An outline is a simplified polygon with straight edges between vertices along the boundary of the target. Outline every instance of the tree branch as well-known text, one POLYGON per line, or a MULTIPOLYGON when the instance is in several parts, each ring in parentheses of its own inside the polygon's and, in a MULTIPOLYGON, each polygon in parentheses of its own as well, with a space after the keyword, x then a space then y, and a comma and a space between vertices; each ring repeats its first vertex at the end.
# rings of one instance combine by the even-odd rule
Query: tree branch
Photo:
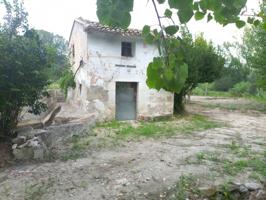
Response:
MULTIPOLYGON (((167 44, 166 42, 166 38, 164 34, 164 29, 161 22, 161 18, 158 11, 155 1, 156 0, 152 0, 153 5, 156 13, 160 28, 161 28, 161 34, 165 51, 166 51, 165 53, 167 57, 168 58, 167 54, 168 52, 167 44)), ((167 58, 167 63, 168 61, 168 60, 167 58)))

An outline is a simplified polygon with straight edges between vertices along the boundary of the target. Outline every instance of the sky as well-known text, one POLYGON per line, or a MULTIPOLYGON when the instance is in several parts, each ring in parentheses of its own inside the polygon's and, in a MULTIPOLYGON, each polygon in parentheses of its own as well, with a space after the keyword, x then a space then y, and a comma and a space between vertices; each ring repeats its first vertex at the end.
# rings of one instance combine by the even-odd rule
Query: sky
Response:
MULTIPOLYGON (((80 17, 93 21, 98 21, 96 13, 96 0, 24 0, 26 9, 29 14, 29 22, 30 26, 37 29, 41 29, 61 35, 66 39, 68 39, 74 19, 80 17)), ((193 18, 188 24, 189 29, 194 36, 202 32, 204 33, 204 37, 208 40, 212 40, 216 44, 222 44, 227 41, 229 42, 240 41, 241 36, 243 29, 240 30, 233 25, 228 25, 224 27, 214 22, 207 23, 205 19, 201 21, 195 21, 193 18)), ((134 6, 134 10, 132 13, 132 21, 130 27, 141 29, 145 24, 155 26, 158 24, 156 16, 153 8, 151 2, 147 3, 147 0, 135 0, 134 6)), ((247 8, 250 13, 252 9, 258 10, 259 0, 248 0, 247 8)), ((161 6, 160 13, 164 14, 164 6, 161 6)), ((3 14, 3 9, 0 8, 0 18, 3 14)))

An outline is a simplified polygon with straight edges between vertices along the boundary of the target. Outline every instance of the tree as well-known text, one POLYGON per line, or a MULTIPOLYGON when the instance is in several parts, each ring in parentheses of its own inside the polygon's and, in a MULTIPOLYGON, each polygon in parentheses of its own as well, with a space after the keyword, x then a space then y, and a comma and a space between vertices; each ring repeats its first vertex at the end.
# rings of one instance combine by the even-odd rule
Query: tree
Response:
POLYGON ((245 64, 245 59, 241 52, 242 46, 241 44, 237 42, 238 43, 225 43, 222 48, 222 52, 226 62, 224 67, 221 73, 221 77, 214 82, 214 88, 219 91, 229 91, 229 89, 233 88, 234 85, 238 83, 248 81, 251 71, 249 67, 245 64))
POLYGON ((245 57, 248 66, 253 69, 256 76, 257 82, 258 87, 262 88, 266 90, 266 61, 265 57, 266 53, 266 30, 261 27, 263 26, 258 26, 260 27, 256 27, 250 28, 245 30, 244 39, 243 50, 243 54, 245 57))
POLYGON ((219 77, 224 66, 224 59, 219 51, 215 48, 211 42, 208 42, 204 39, 202 34, 198 36, 193 40, 191 35, 187 29, 181 30, 182 36, 181 44, 179 50, 184 56, 184 61, 188 66, 188 76, 184 85, 180 93, 175 93, 175 113, 182 112, 184 108, 183 104, 185 95, 192 91, 199 83, 208 83, 212 82, 219 77))
MULTIPOLYGON (((147 84, 150 88, 154 88, 158 90, 162 89, 179 94, 185 85, 188 74, 188 65, 185 61, 185 56, 183 52, 178 50, 180 47, 180 38, 175 36, 180 27, 177 24, 173 19, 173 15, 177 15, 179 19, 179 25, 186 24, 194 16, 196 20, 201 20, 205 18, 209 21, 213 20, 225 26, 230 23, 235 23, 238 28, 245 26, 246 22, 242 20, 240 16, 243 9, 246 4, 247 0, 167 0, 151 0, 158 20, 159 28, 151 31, 151 27, 147 25, 143 27, 142 35, 146 43, 153 43, 157 44, 160 55, 159 57, 154 58, 147 68, 147 84), (156 8, 162 4, 169 5, 162 16, 158 11, 158 8, 156 8), (173 23, 171 25, 164 27, 162 20, 164 19, 170 19, 173 23)), ((126 28, 130 25, 131 19, 130 13, 133 9, 134 0, 97 0, 97 14, 101 23, 111 26, 116 26, 126 28)), ((248 23, 256 25, 260 23, 259 19, 265 17, 264 13, 260 13, 249 18, 248 23)))
POLYGON ((4 25, 0 29, 0 110, 0 140, 7 140, 14 136, 14 130, 18 122, 19 115, 23 107, 29 107, 31 113, 38 114, 47 107, 39 100, 46 94, 45 87, 49 82, 45 71, 50 65, 52 61, 51 58, 52 53, 47 50, 42 44, 36 31, 27 28, 27 14, 23 7, 23 3, 16 0, 14 0, 11 4, 4 0, 4 4, 7 12, 4 25))
POLYGON ((47 31, 43 30, 37 30, 40 40, 43 44, 46 49, 50 49, 48 50, 53 53, 54 57, 54 61, 55 61, 51 67, 47 69, 48 76, 51 81, 54 82, 61 78, 63 74, 69 63, 68 58, 68 43, 62 36, 56 35, 47 31))

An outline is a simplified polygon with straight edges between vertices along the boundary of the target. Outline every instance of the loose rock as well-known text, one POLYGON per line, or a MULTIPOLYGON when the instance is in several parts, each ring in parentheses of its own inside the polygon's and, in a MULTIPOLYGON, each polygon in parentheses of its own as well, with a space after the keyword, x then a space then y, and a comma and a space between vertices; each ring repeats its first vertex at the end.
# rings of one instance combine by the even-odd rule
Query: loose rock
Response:
POLYGON ((248 190, 253 191, 257 190, 262 189, 262 186, 260 184, 254 183, 250 182, 252 183, 245 183, 244 185, 248 190))

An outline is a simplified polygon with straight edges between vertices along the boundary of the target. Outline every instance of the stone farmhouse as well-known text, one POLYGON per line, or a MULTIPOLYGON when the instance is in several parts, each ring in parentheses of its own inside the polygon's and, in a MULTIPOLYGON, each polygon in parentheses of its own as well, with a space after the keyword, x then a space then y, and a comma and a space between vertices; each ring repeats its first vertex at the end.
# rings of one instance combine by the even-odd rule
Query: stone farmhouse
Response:
POLYGON ((133 29, 124 30, 119 28, 111 28, 97 23, 79 18, 74 21, 69 40, 69 46, 71 50, 70 57, 72 64, 72 69, 75 74, 76 88, 69 91, 68 100, 70 103, 77 104, 84 110, 97 113, 98 118, 108 120, 112 119, 123 120, 146 119, 161 116, 173 115, 173 102, 174 98, 173 94, 162 90, 159 91, 148 88, 146 84, 146 72, 148 64, 154 57, 158 55, 158 51, 156 45, 148 45, 143 42, 140 31, 133 29))

